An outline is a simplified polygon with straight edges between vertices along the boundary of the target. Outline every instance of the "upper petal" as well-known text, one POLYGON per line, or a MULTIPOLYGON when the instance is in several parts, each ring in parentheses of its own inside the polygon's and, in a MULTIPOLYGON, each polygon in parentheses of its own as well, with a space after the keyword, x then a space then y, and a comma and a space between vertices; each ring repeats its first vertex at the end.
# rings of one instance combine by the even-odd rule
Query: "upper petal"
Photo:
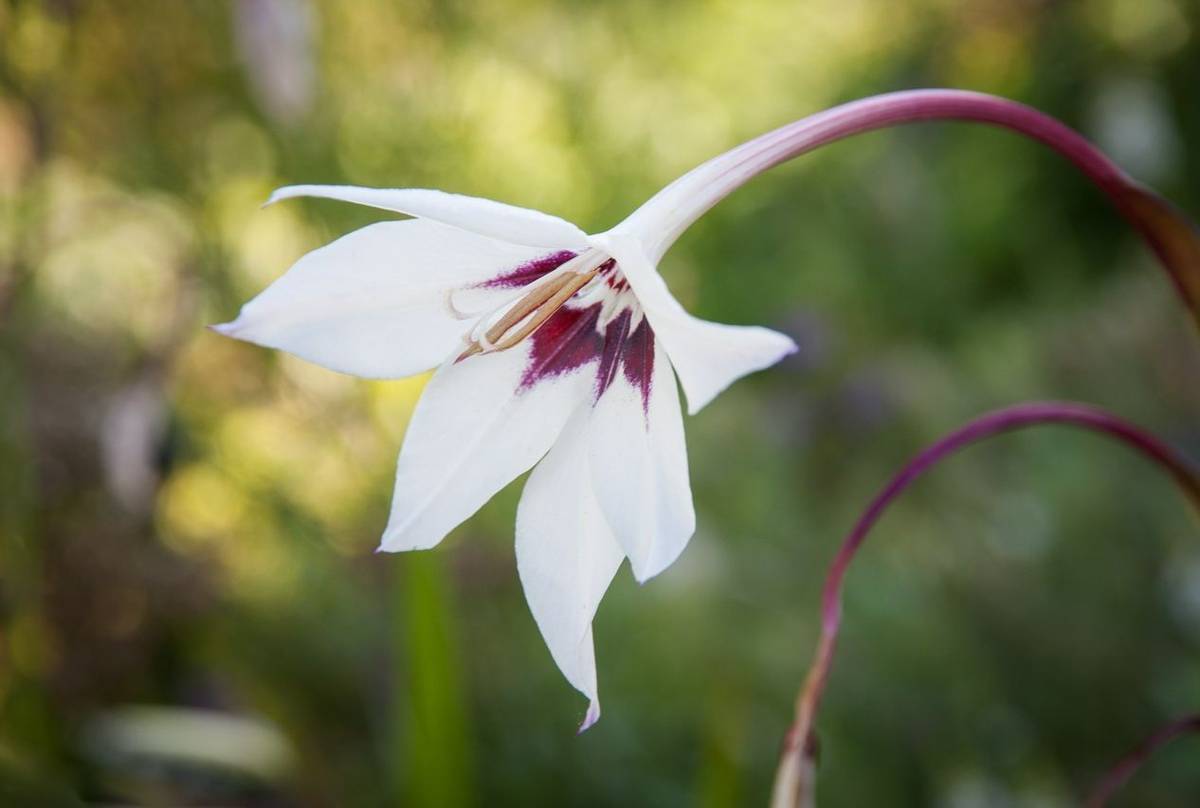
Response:
POLYGON ((568 681, 591 701, 581 732, 600 716, 592 631, 592 621, 600 601, 625 556, 603 516, 593 492, 588 460, 588 405, 582 405, 564 429, 558 441, 530 475, 518 507, 516 529, 516 562, 529 607, 556 663, 568 681))
POLYGON ((683 425, 675 378, 669 363, 656 355, 662 352, 644 318, 627 338, 619 368, 593 408, 589 431, 589 464, 598 503, 623 550, 629 556, 635 577, 640 583, 658 574, 676 559, 695 531, 695 516, 690 485, 683 425))
POLYGON ((791 337, 760 326, 733 326, 706 321, 690 315, 671 294, 652 262, 646 257, 638 238, 611 231, 592 237, 592 243, 615 258, 624 276, 628 281, 677 373, 687 398, 689 415, 696 413, 725 388, 742 376, 770 366, 797 349, 791 337))
POLYGON ((272 194, 267 203, 300 196, 323 197, 389 210, 436 221, 484 236, 530 247, 579 249, 587 244, 587 235, 575 225, 558 217, 534 210, 487 199, 426 189, 386 189, 351 186, 319 185, 296 185, 280 188, 272 194))
POLYGON ((515 477, 529 469, 546 453, 579 403, 585 400, 593 384, 593 377, 584 367, 540 379, 535 385, 525 385, 524 377, 531 361, 528 341, 509 350, 475 356, 462 361, 444 363, 426 387, 411 420, 400 453, 389 521, 380 550, 391 551, 431 548, 515 477))
MULTIPOLYGON (((459 343, 470 325, 455 317, 446 299, 450 290, 500 276, 538 259, 546 250, 514 245, 424 219, 377 223, 351 233, 302 257, 288 272, 243 307, 236 321, 215 327, 219 332, 269 347, 281 349, 334 370, 372 378, 392 378, 410 375, 438 366, 459 343)), ((498 289, 472 291, 474 305, 487 296, 498 299, 507 293, 498 289)))

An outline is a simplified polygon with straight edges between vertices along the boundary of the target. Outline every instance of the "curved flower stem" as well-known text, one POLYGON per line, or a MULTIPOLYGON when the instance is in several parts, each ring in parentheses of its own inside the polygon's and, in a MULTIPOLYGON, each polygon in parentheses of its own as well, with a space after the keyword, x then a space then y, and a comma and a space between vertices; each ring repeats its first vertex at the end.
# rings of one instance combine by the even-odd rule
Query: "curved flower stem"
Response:
POLYGON ((983 123, 1006 128, 1047 145, 1069 160, 1108 196, 1119 211, 1141 235, 1162 262, 1190 313, 1200 325, 1200 229, 1174 206, 1134 180, 1081 135, 1055 119, 1025 105, 989 94, 947 89, 898 91, 842 104, 773 130, 705 163, 664 188, 627 220, 628 226, 643 232, 651 257, 658 257, 700 216, 755 175, 819 147, 853 135, 905 123, 939 120, 956 120, 983 123))
POLYGON ((938 462, 970 444, 1001 433, 1039 424, 1066 424, 1094 431, 1119 440, 1153 461, 1172 476, 1195 507, 1200 511, 1200 471, 1181 455, 1151 435, 1102 410, 1070 402, 1036 402, 1016 405, 985 414, 939 440, 918 454, 876 495, 844 540, 831 565, 823 590, 821 631, 814 660, 796 702, 794 721, 785 738, 772 795, 772 808, 794 808, 812 804, 812 763, 806 750, 815 746, 811 738, 815 717, 831 666, 841 618, 841 602, 845 576, 850 564, 872 528, 890 504, 917 479, 938 462))
POLYGON ((1164 725, 1118 762, 1103 778, 1089 797, 1084 808, 1103 808, 1111 798, 1156 751, 1179 736, 1189 733, 1200 733, 1200 714, 1193 714, 1164 725))

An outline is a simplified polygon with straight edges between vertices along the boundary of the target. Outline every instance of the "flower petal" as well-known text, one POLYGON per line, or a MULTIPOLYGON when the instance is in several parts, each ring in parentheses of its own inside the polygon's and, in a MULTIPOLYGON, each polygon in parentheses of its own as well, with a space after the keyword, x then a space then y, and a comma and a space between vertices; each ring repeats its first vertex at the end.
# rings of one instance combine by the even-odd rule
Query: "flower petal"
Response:
POLYGON ((589 433, 589 463, 597 500, 610 526, 630 562, 636 579, 641 583, 661 572, 677 558, 694 532, 695 522, 682 418, 675 377, 644 318, 626 340, 621 366, 594 406, 589 433))
POLYGON ((380 549, 387 552, 431 548, 515 477, 528 470, 546 453, 579 403, 585 400, 593 386, 593 376, 584 367, 540 380, 533 386, 524 386, 523 378, 531 359, 528 341, 509 350, 475 356, 462 361, 444 363, 426 387, 414 413, 400 453, 390 518, 380 549))
POLYGON ((721 154, 695 167, 662 188, 613 229, 639 240, 648 259, 655 265, 692 223, 729 193, 762 169, 748 158, 762 150, 762 144, 771 142, 777 133, 771 132, 721 154), (758 171, 751 172, 747 165, 758 171))
POLYGON ((580 407, 562 432, 558 441, 529 477, 518 508, 516 528, 516 562, 528 604, 554 660, 570 684, 591 700, 581 731, 586 729, 600 717, 592 628, 592 620, 601 599, 625 557, 595 500, 588 468, 588 405, 580 407))
POLYGON ((575 225, 558 217, 534 210, 482 198, 427 189, 386 189, 351 186, 319 185, 297 185, 280 188, 273 193, 266 204, 289 198, 304 196, 329 198, 393 211, 432 220, 478 234, 520 245, 544 248, 580 248, 587 245, 587 235, 575 225))
POLYGON ((627 279, 676 371, 687 398, 689 414, 695 414, 733 382, 744 375, 770 366, 798 349, 790 337, 763 327, 726 325, 703 320, 690 315, 672 295, 654 265, 646 256, 638 240, 628 235, 611 231, 592 237, 592 244, 615 258, 623 275, 627 279))
MULTIPOLYGON (((338 371, 373 378, 400 378, 438 366, 460 343, 470 325, 454 316, 446 298, 451 289, 485 281, 537 260, 545 251, 501 242, 430 221, 420 219, 375 224, 353 232, 302 257, 285 275, 244 306, 237 320, 214 328, 220 333, 285 351, 338 371)), ((500 300, 507 292, 497 290, 471 290, 472 304, 481 302, 480 295, 500 300)))

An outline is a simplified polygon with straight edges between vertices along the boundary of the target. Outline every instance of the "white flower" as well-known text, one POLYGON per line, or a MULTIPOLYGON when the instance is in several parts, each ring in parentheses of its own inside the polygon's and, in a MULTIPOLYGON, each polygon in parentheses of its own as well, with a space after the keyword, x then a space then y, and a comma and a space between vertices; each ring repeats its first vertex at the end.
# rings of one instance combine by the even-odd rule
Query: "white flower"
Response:
POLYGON ((392 190, 328 186, 294 186, 275 192, 270 201, 297 196, 328 197, 404 213, 415 218, 371 225, 307 255, 218 332, 292 353, 335 370, 373 378, 395 378, 438 367, 416 409, 400 454, 392 510, 381 550, 430 548, 515 477, 533 467, 518 509, 516 547, 519 570, 530 607, 555 660, 569 681, 592 700, 581 730, 599 717, 591 622, 599 601, 625 556, 641 582, 669 567, 693 533, 694 522, 676 377, 694 413, 740 376, 769 366, 796 348, 788 337, 762 328, 721 325, 692 318, 672 296, 656 270, 657 261, 692 222, 748 179, 780 163, 850 135, 908 122, 956 118, 1004 127, 1045 143, 1067 157, 1107 194, 1156 251, 1188 307, 1200 316, 1197 232, 1193 224, 1163 200, 1136 183, 1078 134, 1035 110, 994 96, 955 90, 916 90, 863 98, 782 126, 709 161, 674 181, 611 231, 591 236, 558 217, 495 202, 428 190, 392 190))
POLYGON ((614 229, 594 236, 557 217, 501 203, 436 191, 306 185, 280 189, 270 201, 299 196, 327 197, 403 213, 415 218, 372 224, 308 254, 218 332, 287 352, 338 371, 371 378, 403 377, 437 367, 417 406, 400 452, 391 513, 380 549, 394 551, 431 548, 514 478, 533 467, 519 503, 515 557, 530 608, 559 668, 591 700, 581 731, 600 716, 591 625, 599 601, 626 556, 638 581, 646 581, 674 562, 695 530, 677 377, 693 414, 737 378, 776 362, 796 349, 790 338, 764 328, 715 324, 690 316, 669 292, 655 263, 688 224, 729 190, 743 154, 736 149, 679 179, 614 229))

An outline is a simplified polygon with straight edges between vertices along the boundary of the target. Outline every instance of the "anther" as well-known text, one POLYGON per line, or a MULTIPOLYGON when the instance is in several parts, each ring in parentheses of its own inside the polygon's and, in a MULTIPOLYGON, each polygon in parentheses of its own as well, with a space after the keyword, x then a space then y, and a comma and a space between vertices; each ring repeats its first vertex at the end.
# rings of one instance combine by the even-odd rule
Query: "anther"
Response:
POLYGON ((598 268, 584 273, 565 273, 549 279, 536 287, 505 313, 503 317, 463 351, 455 361, 460 361, 476 354, 505 350, 514 346, 541 326, 573 296, 597 275, 598 268))

